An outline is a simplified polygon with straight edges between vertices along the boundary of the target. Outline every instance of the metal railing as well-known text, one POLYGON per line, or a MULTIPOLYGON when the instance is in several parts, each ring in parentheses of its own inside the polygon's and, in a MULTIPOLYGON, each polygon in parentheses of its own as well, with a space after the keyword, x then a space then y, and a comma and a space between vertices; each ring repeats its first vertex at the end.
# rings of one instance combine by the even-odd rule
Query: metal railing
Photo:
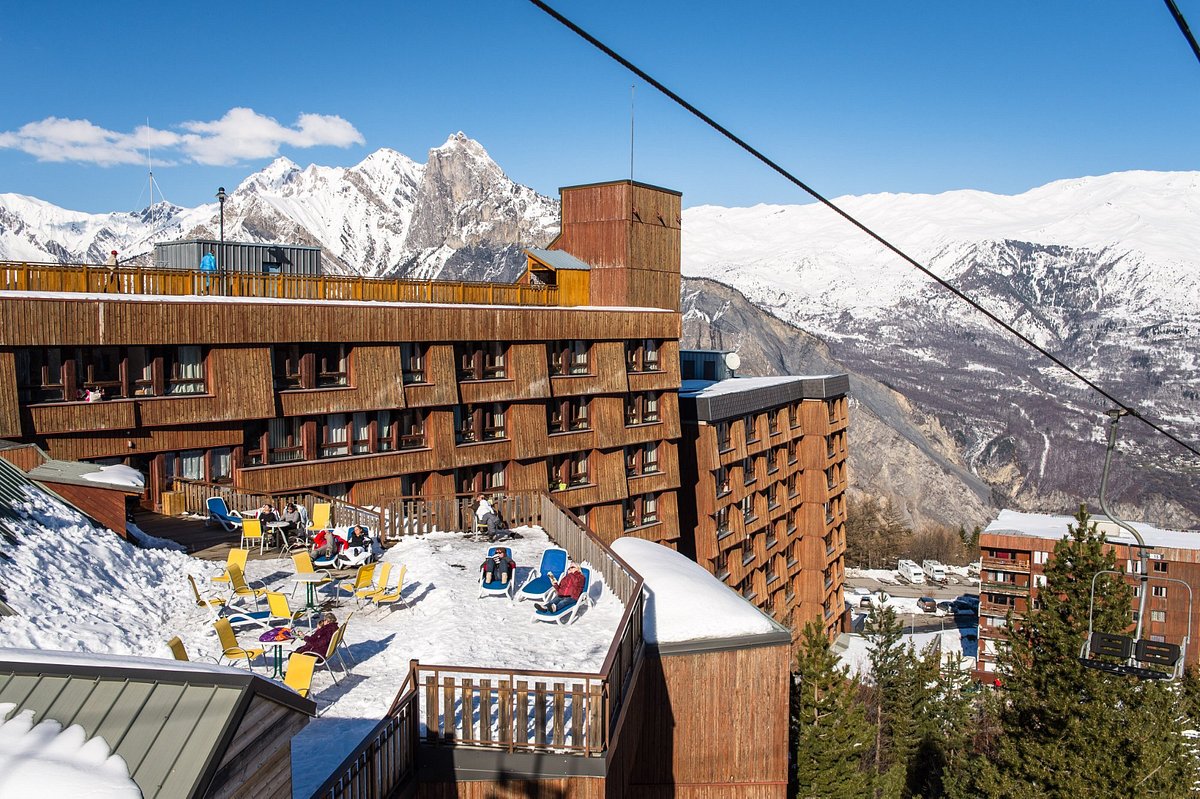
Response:
POLYGON ((64 264, 0 261, 0 290, 40 292, 102 293, 162 296, 223 296, 243 298, 314 300, 345 300, 455 304, 486 304, 524 306, 557 306, 561 304, 557 287, 501 283, 294 275, 260 275, 234 272, 207 273, 196 270, 164 269, 77 264, 64 264))

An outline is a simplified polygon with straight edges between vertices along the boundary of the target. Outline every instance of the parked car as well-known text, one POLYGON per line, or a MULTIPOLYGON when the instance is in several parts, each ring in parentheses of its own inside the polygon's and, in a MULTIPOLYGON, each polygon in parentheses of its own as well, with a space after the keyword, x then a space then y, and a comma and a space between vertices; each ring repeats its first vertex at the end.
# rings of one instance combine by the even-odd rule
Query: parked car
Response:
POLYGON ((938 604, 934 598, 926 596, 918 599, 917 603, 919 608, 924 612, 931 613, 936 612, 938 604))
POLYGON ((859 601, 859 607, 868 609, 875 605, 883 606, 892 597, 885 591, 880 589, 872 593, 861 597, 859 601))
POLYGON ((955 603, 948 601, 942 601, 937 603, 937 610, 943 614, 948 615, 954 615, 956 611, 955 603))

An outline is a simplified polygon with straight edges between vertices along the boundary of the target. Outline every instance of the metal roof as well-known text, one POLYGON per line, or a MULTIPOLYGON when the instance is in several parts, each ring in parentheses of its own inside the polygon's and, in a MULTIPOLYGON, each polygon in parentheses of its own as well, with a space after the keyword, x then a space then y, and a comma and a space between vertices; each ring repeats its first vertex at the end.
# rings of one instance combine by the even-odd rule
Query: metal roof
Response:
POLYGON ((215 246, 238 247, 253 247, 278 248, 313 251, 321 251, 322 247, 316 246, 278 242, 245 242, 228 239, 222 241, 218 239, 194 238, 196 239, 181 239, 155 242, 154 247, 167 247, 177 245, 202 244, 215 246))
POLYGON ((807 377, 775 378, 731 378, 721 381, 683 381, 679 395, 681 417, 686 420, 716 421, 733 418, 805 399, 827 399, 841 396, 849 393, 849 380, 846 373, 807 377))
POLYGON ((536 260, 556 270, 578 270, 587 271, 591 269, 590 265, 564 251, 535 248, 531 248, 524 251, 536 260))
POLYGON ((84 479, 83 475, 97 473, 100 467, 95 464, 74 461, 48 460, 27 473, 31 479, 101 489, 122 491, 127 494, 140 495, 141 491, 130 486, 123 486, 107 482, 84 479))
POLYGON ((17 711, 33 710, 33 724, 49 718, 64 726, 80 725, 88 737, 99 736, 127 763, 131 776, 147 799, 203 796, 252 700, 259 695, 312 717, 316 705, 282 686, 241 669, 160 659, 89 655, 77 653, 0 649, 0 703, 13 702, 17 711))

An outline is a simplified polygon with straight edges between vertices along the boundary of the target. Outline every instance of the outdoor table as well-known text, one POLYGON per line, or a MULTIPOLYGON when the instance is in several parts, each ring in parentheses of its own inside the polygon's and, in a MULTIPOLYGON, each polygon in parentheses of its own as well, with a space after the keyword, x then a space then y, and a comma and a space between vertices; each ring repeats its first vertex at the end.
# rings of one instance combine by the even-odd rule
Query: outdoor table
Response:
POLYGON ((315 573, 296 574, 293 579, 297 582, 306 584, 306 609, 311 613, 319 608, 315 600, 315 590, 317 585, 330 579, 325 574, 315 573))
POLYGON ((280 521, 266 522, 265 527, 276 537, 278 537, 281 549, 286 549, 286 537, 283 531, 290 526, 290 522, 280 521))
POLYGON ((271 649, 272 657, 272 672, 270 677, 274 679, 282 679, 284 675, 283 660, 283 651, 285 647, 293 647, 302 641, 291 628, 282 627, 269 630, 259 635, 259 641, 271 649), (282 639, 277 638, 280 632, 286 633, 287 637, 282 639))

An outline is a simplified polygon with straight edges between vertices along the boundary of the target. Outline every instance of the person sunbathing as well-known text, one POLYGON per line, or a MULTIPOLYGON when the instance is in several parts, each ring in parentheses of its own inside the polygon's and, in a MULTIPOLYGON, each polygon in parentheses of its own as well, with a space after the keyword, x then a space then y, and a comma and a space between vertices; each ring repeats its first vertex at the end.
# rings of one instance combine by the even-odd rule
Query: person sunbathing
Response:
POLYGON ((556 595, 544 604, 535 604, 536 609, 543 612, 557 613, 560 608, 566 607, 580 598, 584 585, 584 577, 578 565, 571 563, 561 579, 557 579, 551 572, 549 576, 556 595))
POLYGON ((501 582, 504 586, 508 584, 510 576, 515 569, 515 562, 507 557, 503 549, 497 549, 491 556, 486 559, 481 566, 485 583, 501 582))

